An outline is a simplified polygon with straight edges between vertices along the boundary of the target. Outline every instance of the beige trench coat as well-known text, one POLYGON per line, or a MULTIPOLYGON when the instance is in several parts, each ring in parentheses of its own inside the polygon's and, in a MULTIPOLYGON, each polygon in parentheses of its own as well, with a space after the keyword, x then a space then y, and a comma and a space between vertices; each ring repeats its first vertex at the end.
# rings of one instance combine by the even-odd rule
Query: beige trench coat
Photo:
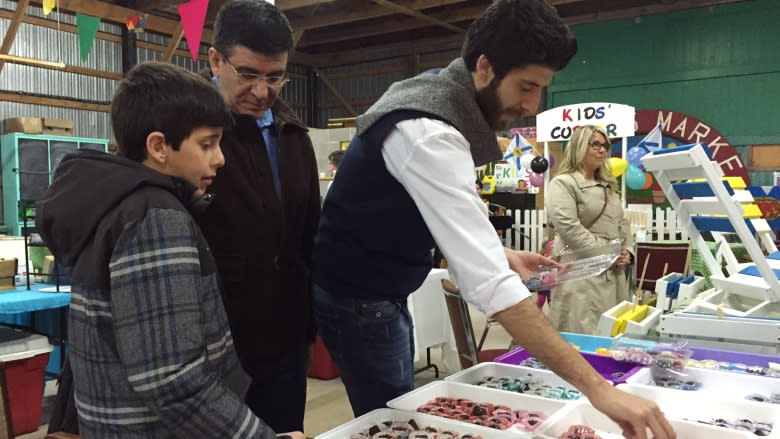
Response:
MULTIPOLYGON (((634 244, 629 222, 625 219, 620 196, 614 192, 610 194, 606 183, 598 181, 586 180, 583 174, 578 172, 556 176, 547 186, 546 207, 548 220, 555 228, 556 236, 552 254, 557 255, 563 250, 573 251, 607 243, 609 240, 620 239, 623 243, 623 248, 633 254, 634 244), (589 229, 585 227, 594 221, 604 205, 605 189, 607 190, 607 206, 602 215, 589 229)), ((604 273, 589 279, 566 283, 552 289, 551 298, 551 318, 558 331, 595 334, 601 314, 618 303, 628 298, 628 283, 624 272, 617 273, 609 269, 604 273)))

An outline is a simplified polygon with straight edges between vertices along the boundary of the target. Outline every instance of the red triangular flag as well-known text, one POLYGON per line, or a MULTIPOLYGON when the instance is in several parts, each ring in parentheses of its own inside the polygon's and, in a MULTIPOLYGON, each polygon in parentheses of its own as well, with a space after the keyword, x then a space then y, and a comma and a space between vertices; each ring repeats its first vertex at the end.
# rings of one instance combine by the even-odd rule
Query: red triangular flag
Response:
POLYGON ((190 0, 189 2, 178 5, 177 8, 181 18, 184 35, 193 60, 197 61, 201 39, 208 7, 208 0, 190 0))

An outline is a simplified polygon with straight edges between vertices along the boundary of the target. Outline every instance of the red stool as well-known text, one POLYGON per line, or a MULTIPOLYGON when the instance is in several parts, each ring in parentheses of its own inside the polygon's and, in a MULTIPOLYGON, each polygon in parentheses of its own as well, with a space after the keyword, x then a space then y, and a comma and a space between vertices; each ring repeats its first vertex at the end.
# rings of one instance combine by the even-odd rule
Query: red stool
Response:
POLYGON ((309 369, 307 375, 307 377, 325 380, 329 380, 338 377, 340 374, 338 367, 331 358, 322 340, 319 335, 317 335, 312 352, 312 356, 309 369))

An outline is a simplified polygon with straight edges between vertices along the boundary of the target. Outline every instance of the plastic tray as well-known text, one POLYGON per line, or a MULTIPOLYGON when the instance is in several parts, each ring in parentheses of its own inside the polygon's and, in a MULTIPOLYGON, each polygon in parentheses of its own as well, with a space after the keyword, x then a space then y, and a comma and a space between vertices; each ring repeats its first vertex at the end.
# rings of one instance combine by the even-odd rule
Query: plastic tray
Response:
MULTIPOLYGON (((579 352, 594 368, 599 373, 607 380, 617 384, 622 384, 632 375, 643 367, 633 363, 619 362, 610 357, 584 352, 579 352), (620 378, 612 375, 619 372, 623 374, 620 378)), ((518 365, 525 360, 531 357, 531 353, 521 348, 497 357, 494 361, 500 363, 518 365)))
POLYGON ((510 439, 519 437, 516 433, 497 430, 481 426, 453 421, 448 419, 416 412, 411 412, 385 408, 372 411, 338 427, 316 436, 315 439, 350 439, 351 435, 359 432, 379 423, 389 420, 408 421, 413 419, 418 425, 450 430, 463 434, 479 435, 484 439, 510 439))
MULTIPOLYGON (((544 382, 544 384, 549 385, 554 387, 559 386, 574 389, 575 387, 551 371, 506 364, 491 362, 484 362, 456 373, 445 378, 445 381, 449 381, 483 387, 476 385, 479 381, 488 376, 499 377, 525 378, 529 375, 544 382)), ((512 393, 519 393, 517 392, 506 391, 512 393)))
POLYGON ((776 378, 746 374, 737 374, 725 371, 696 368, 686 368, 684 372, 687 377, 680 379, 689 380, 694 380, 700 383, 699 390, 692 391, 664 388, 651 384, 652 376, 649 368, 644 368, 627 379, 625 383, 670 392, 683 392, 697 394, 704 398, 714 395, 724 398, 742 400, 747 396, 753 394, 761 394, 768 397, 774 393, 780 393, 780 380, 776 378))
MULTIPOLYGON (((406 394, 392 400, 387 403, 389 407, 412 412, 416 412, 417 408, 438 397, 466 398, 476 402, 486 402, 505 405, 515 410, 540 411, 545 414, 548 419, 556 412, 566 405, 566 402, 548 399, 535 396, 497 390, 448 381, 435 381, 406 394)), ((532 433, 527 432, 517 429, 509 429, 517 437, 531 437, 532 433)), ((465 422, 453 421, 461 425, 474 425, 465 422)))
POLYGON ((710 359, 720 362, 741 363, 750 366, 755 366, 768 367, 769 362, 780 363, 780 356, 776 356, 753 353, 726 351, 722 350, 709 348, 702 348, 690 346, 693 351, 691 358, 698 360, 705 360, 710 359))
MULTIPOLYGON (((743 400, 728 399, 712 395, 705 397, 694 392, 672 391, 655 387, 621 384, 618 388, 627 392, 655 402, 665 414, 669 418, 680 420, 684 419, 693 420, 721 418, 733 421, 737 419, 745 418, 755 421, 767 422, 773 424, 773 429, 768 438, 780 438, 780 405, 760 403, 743 400)), ((756 435, 751 434, 755 439, 756 435)))
POLYGON ((595 353, 598 348, 608 348, 614 343, 614 339, 611 337, 587 335, 585 334, 561 332, 560 335, 568 342, 578 347, 580 352, 595 353))
MULTIPOLYGON (((621 427, 585 401, 571 404, 559 411, 536 431, 536 436, 549 439, 557 439, 572 425, 585 425, 594 429, 598 435, 605 439, 623 439, 621 427)), ((754 439, 758 437, 750 433, 717 427, 699 423, 668 419, 676 433, 678 438, 691 439, 754 439)))

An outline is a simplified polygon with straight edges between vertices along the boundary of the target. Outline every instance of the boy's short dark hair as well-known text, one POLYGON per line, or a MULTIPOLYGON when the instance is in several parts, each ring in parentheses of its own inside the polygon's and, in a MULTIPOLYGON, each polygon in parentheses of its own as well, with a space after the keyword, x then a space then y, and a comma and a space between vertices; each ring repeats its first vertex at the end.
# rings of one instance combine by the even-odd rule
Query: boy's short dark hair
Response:
POLYGON ((342 150, 338 150, 331 152, 328 156, 328 158, 329 162, 333 164, 334 166, 338 167, 346 152, 342 150))
POLYGON ((541 0, 496 0, 470 26, 467 31, 461 53, 470 71, 475 71, 478 58, 483 54, 488 58, 498 79, 502 78, 512 70, 534 64, 543 65, 560 72, 577 53, 577 42, 570 30, 560 17, 554 7, 541 0))
POLYGON ((218 12, 214 25, 213 34, 213 47, 226 56, 230 56, 233 47, 237 45, 245 46, 254 52, 269 55, 274 55, 289 51, 293 48, 293 34, 289 21, 281 10, 264 0, 233 0, 223 5, 218 12))
POLYGON ((111 110, 112 127, 118 146, 119 155, 141 163, 146 157, 146 140, 149 134, 155 131, 161 131, 165 136, 166 142, 175 150, 179 149, 181 142, 189 136, 195 128, 207 126, 228 128, 232 125, 233 119, 216 87, 201 76, 170 64, 153 62, 136 65, 118 85, 112 101, 111 110))

